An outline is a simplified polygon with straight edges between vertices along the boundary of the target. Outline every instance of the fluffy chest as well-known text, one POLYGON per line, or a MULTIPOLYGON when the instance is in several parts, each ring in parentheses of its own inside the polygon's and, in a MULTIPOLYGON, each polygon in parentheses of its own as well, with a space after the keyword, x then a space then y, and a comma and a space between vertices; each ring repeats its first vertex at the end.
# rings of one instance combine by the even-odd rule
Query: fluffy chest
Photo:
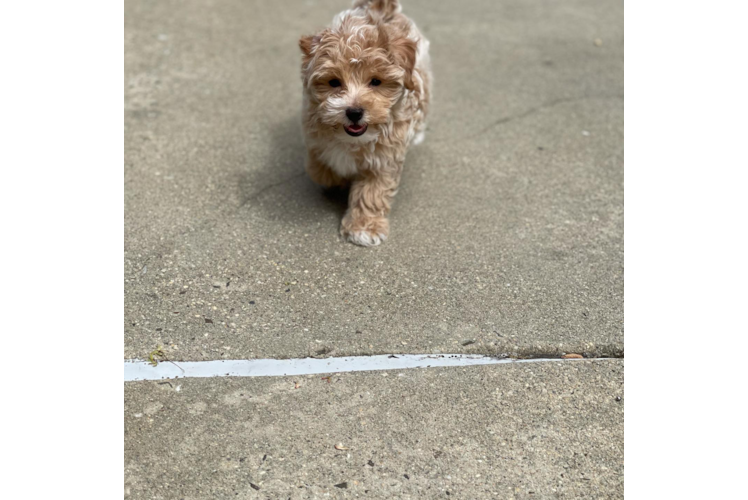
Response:
POLYGON ((355 176, 359 170, 359 164, 362 160, 348 148, 341 145, 330 145, 321 151, 320 156, 322 161, 326 164, 341 177, 348 178, 355 176))

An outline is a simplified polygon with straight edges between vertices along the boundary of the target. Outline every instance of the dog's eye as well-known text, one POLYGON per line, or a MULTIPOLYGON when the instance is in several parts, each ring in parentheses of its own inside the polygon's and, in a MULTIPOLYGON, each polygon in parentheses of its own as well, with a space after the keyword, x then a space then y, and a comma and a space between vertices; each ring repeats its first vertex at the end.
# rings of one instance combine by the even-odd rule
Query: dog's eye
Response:
POLYGON ((375 78, 371 80, 370 84, 373 86, 379 86, 382 82, 378 79, 375 78))
POLYGON ((340 87, 341 85, 341 83, 339 79, 333 79, 329 81, 329 85, 332 87, 340 87))

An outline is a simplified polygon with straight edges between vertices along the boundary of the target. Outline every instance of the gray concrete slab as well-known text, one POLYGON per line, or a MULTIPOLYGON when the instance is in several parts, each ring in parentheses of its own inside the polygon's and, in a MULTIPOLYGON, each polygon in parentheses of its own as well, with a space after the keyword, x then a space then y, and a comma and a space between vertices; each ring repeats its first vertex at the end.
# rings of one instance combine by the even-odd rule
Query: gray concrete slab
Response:
POLYGON ((468 0, 458 3, 404 0, 404 8, 431 41, 436 97, 425 143, 409 154, 392 218, 391 238, 384 246, 368 250, 343 243, 336 234, 345 201, 324 195, 302 173, 303 146, 298 124, 300 103, 298 36, 323 26, 349 1, 225 2, 125 2, 125 357, 143 357, 159 343, 176 360, 373 354, 395 352, 457 352, 525 355, 580 352, 612 356, 623 352, 623 2, 611 1, 468 0))
POLYGON ((377 373, 333 374, 328 381, 320 376, 241 379, 188 379, 165 382, 138 382, 125 385, 125 488, 128 498, 168 499, 279 498, 456 498, 460 499, 523 498, 623 498, 623 359, 461 368, 438 368, 377 373))

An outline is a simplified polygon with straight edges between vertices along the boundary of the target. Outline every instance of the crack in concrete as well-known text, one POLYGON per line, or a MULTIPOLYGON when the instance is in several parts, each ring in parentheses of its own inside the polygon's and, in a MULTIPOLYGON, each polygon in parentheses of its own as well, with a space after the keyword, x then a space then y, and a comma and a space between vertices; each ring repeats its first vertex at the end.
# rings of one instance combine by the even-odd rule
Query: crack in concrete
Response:
POLYGON ((501 118, 493 122, 474 134, 459 139, 458 142, 462 142, 467 140, 474 139, 484 134, 493 128, 511 121, 521 119, 544 109, 552 108, 561 104, 573 102, 579 102, 587 100, 602 99, 624 99, 624 95, 610 95, 608 96, 587 96, 575 98, 565 98, 557 99, 533 108, 531 108, 522 113, 501 118))
POLYGON ((611 360, 620 358, 544 358, 522 359, 460 354, 392 354, 386 355, 319 358, 219 360, 208 361, 159 363, 155 366, 148 362, 140 360, 129 360, 124 362, 124 382, 184 378, 255 377, 305 375, 367 371, 399 370, 419 368, 455 367, 540 362, 569 362, 589 360, 611 360))

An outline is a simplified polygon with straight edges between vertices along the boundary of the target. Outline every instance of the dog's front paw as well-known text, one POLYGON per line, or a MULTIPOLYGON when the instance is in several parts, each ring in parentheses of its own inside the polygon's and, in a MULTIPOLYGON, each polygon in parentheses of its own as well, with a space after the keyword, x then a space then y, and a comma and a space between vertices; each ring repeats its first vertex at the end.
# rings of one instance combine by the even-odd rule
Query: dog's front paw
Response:
POLYGON ((348 241, 357 245, 364 246, 377 246, 386 240, 389 232, 389 227, 388 220, 383 217, 355 219, 349 215, 345 215, 341 225, 341 235, 348 241))
POLYGON ((347 233, 344 232, 344 237, 350 242, 360 246, 376 246, 385 241, 388 235, 381 233, 377 233, 375 234, 364 230, 347 233))

